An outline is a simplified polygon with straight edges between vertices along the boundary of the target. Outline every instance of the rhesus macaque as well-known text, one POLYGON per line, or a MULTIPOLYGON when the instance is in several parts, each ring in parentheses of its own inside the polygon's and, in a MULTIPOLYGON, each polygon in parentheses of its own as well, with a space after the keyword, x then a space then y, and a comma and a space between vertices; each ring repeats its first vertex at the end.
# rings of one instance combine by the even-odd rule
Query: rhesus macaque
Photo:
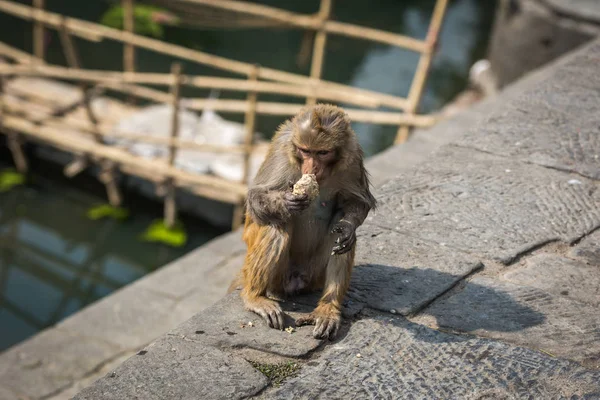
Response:
POLYGON ((241 297, 246 308, 262 316, 270 327, 284 330, 284 314, 279 304, 267 295, 283 296, 317 290, 324 290, 318 306, 308 315, 297 320, 296 325, 315 325, 313 337, 334 339, 341 322, 341 306, 349 285, 355 255, 356 229, 362 224, 370 210, 377 204, 369 189, 369 178, 363 163, 363 152, 351 127, 349 119, 343 110, 333 105, 319 104, 302 109, 295 117, 281 125, 274 137, 267 156, 248 191, 243 238, 247 245, 247 252, 242 270, 230 288, 241 286, 241 297), (313 174, 318 184, 318 193, 312 196, 292 190, 294 184, 307 174, 313 174))

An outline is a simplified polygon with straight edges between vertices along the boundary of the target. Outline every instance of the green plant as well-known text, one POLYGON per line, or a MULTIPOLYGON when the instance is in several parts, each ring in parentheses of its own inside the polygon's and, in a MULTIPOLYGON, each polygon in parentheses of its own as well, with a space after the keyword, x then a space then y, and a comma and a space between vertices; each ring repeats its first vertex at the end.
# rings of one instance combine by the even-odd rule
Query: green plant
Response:
POLYGON ((251 365, 260 372, 267 377, 274 386, 278 386, 287 378, 295 375, 299 371, 300 367, 298 363, 290 361, 277 364, 273 364, 261 363, 253 361, 247 360, 251 365))
MULTIPOLYGON (((176 25, 179 23, 179 19, 175 15, 164 9, 157 7, 146 5, 134 5, 134 32, 141 35, 151 36, 157 38, 162 38, 164 34, 163 24, 176 25)), ((117 29, 124 29, 124 11, 122 5, 115 5, 108 9, 103 15, 100 20, 101 24, 117 29)))
POLYGON ((175 247, 182 247, 187 241, 187 236, 183 224, 178 220, 172 228, 167 227, 162 219, 160 220, 155 220, 142 235, 141 240, 151 242, 160 242, 175 247))
POLYGON ((23 185, 25 182, 25 176, 22 174, 13 170, 5 170, 0 172, 0 193, 6 192, 10 190, 14 187, 19 185, 23 185))
POLYGON ((114 207, 109 204, 102 204, 91 207, 87 212, 87 216, 89 219, 96 220, 107 217, 113 218, 118 220, 122 220, 126 219, 129 215, 129 211, 127 209, 119 207, 114 207))

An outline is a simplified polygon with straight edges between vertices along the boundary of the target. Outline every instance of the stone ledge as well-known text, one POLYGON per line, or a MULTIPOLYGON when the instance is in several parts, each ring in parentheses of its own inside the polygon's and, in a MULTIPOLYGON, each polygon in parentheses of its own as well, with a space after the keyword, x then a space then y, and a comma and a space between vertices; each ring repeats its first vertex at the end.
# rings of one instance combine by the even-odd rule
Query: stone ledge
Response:
MULTIPOLYGON (((339 338, 331 344, 312 339, 310 327, 299 327, 293 333, 270 330, 258 316, 243 309, 237 292, 229 295, 147 347, 145 355, 133 357, 75 397, 83 400, 135 394, 145 398, 204 396, 208 398, 228 398, 231 385, 238 385, 242 394, 261 398, 318 397, 371 397, 394 398, 409 392, 415 398, 593 398, 600 397, 600 322, 595 301, 596 284, 580 281, 599 268, 595 245, 600 224, 600 185, 589 157, 596 145, 580 148, 567 169, 526 158, 526 154, 503 151, 501 144, 490 154, 477 149, 476 141, 441 145, 427 162, 390 180, 376 191, 382 205, 359 230, 358 260, 339 338), (302 366, 299 372, 276 388, 254 373, 245 359, 269 364, 291 359, 302 366), (211 354, 220 367, 224 359, 235 364, 239 381, 229 379, 227 369, 220 375, 206 369, 211 363, 204 355, 211 354), (183 375, 180 379, 164 365, 171 365, 183 375), (558 284, 568 285, 570 296, 562 294, 565 289, 558 284), (426 327, 427 317, 436 321, 426 327), (562 242, 555 246, 544 246, 551 242, 562 242)), ((578 61, 600 57, 600 40, 571 57, 575 64, 560 63, 521 95, 532 100, 526 115, 500 95, 488 119, 511 121, 513 137, 528 137, 526 118, 546 120, 547 105, 534 99, 545 94, 554 81, 569 78, 569 97, 600 89, 600 83, 579 72, 578 61)), ((543 149, 551 160, 553 154, 574 154, 570 142, 555 140, 546 148, 541 135, 532 134, 531 148, 543 149)), ((286 300, 282 305, 291 317, 310 310, 317 296, 286 300)), ((578 127, 594 118, 591 105, 567 111, 579 115, 578 127)), ((543 124, 547 137, 559 137, 561 124, 543 124)), ((468 135, 487 134, 485 121, 473 127, 468 135)), ((494 132, 506 134, 499 125, 494 132)))

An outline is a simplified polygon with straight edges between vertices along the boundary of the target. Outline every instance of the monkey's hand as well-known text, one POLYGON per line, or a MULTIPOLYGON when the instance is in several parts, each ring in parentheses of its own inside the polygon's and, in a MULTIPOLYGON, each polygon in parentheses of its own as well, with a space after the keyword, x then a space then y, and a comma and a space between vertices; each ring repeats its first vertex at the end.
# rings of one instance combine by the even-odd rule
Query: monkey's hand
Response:
POLYGON ((296 195, 289 191, 283 195, 286 206, 289 212, 293 214, 298 213, 306 209, 310 205, 311 201, 307 193, 301 194, 296 195))
POLYGON ((265 297, 258 297, 253 299, 244 298, 244 302, 247 309, 261 316, 265 321, 269 327, 281 330, 283 330, 285 321, 284 314, 278 303, 265 297))
POLYGON ((338 233, 339 235, 332 250, 332 255, 335 254, 339 255, 348 252, 356 242, 356 236, 355 229, 354 225, 350 222, 343 219, 335 224, 332 229, 331 233, 338 233))
POLYGON ((295 322, 296 326, 311 325, 315 325, 313 332, 313 337, 317 339, 326 339, 333 340, 336 336, 341 323, 341 313, 328 304, 319 306, 311 313, 306 316, 298 318, 295 322))

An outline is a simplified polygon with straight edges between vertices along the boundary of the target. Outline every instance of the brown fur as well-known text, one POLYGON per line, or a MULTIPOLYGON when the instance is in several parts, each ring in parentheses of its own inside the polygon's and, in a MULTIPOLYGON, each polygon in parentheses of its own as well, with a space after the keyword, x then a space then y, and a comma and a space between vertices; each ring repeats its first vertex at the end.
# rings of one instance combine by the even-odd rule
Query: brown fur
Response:
POLYGON ((318 305, 311 314, 298 320, 297 324, 315 324, 314 337, 334 337, 340 324, 342 303, 348 288, 354 261, 355 247, 342 254, 331 255, 337 236, 330 231, 342 218, 352 224, 353 230, 361 225, 369 212, 376 204, 369 188, 369 178, 363 164, 363 152, 350 125, 350 121, 342 109, 332 105, 319 104, 302 109, 295 117, 280 126, 272 141, 271 147, 248 192, 243 238, 248 248, 243 268, 229 290, 241 286, 241 296, 246 307, 262 316, 271 327, 283 329, 283 313, 278 303, 268 298, 268 294, 287 295, 298 291, 323 289, 323 294, 318 305), (292 213, 286 207, 285 193, 301 176, 302 159, 297 154, 299 146, 315 150, 335 151, 335 161, 326 167, 328 172, 320 183, 320 195, 301 213, 292 213))

